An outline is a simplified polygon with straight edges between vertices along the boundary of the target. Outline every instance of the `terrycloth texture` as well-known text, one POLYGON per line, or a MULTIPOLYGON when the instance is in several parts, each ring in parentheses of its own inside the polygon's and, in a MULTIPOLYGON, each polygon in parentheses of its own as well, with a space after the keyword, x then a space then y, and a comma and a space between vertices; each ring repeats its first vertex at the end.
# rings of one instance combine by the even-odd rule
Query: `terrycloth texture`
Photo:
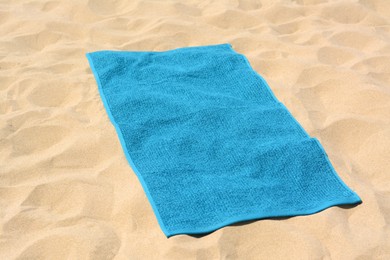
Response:
POLYGON ((276 99, 264 79, 253 70, 245 56, 235 52, 228 43, 184 48, 160 52, 102 51, 86 54, 99 87, 100 93, 110 118, 116 129, 127 158, 142 184, 163 231, 167 236, 210 232, 235 222, 261 218, 312 214, 334 205, 360 203, 360 197, 347 187, 334 170, 318 140, 309 136, 287 110, 285 106, 276 99))

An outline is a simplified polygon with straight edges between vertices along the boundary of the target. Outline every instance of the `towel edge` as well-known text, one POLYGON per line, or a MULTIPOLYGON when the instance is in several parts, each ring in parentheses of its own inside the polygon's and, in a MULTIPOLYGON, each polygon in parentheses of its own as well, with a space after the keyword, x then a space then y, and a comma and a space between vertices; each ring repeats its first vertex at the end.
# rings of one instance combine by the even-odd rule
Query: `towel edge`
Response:
POLYGON ((178 235, 199 235, 203 234, 207 235, 227 226, 238 223, 246 221, 253 221, 265 219, 270 219, 284 217, 294 217, 301 216, 312 215, 325 210, 331 207, 345 205, 358 205, 362 203, 361 199, 354 192, 350 197, 342 198, 342 199, 326 201, 309 210, 295 212, 286 214, 282 213, 273 213, 265 215, 262 215, 258 213, 250 215, 247 214, 229 219, 219 223, 219 224, 205 228, 197 230, 180 230, 171 232, 166 236, 169 238, 178 235))
POLYGON ((170 233, 167 229, 162 219, 155 203, 149 191, 149 189, 141 174, 140 174, 131 157, 129 153, 121 130, 119 126, 116 122, 111 112, 111 109, 106 99, 102 86, 99 75, 94 65, 93 60, 90 53, 85 53, 87 58, 92 72, 95 78, 96 82, 98 86, 99 93, 103 102, 103 104, 107 112, 108 116, 116 131, 126 158, 131 167, 138 178, 142 186, 151 205, 161 229, 166 236, 169 237, 170 233))

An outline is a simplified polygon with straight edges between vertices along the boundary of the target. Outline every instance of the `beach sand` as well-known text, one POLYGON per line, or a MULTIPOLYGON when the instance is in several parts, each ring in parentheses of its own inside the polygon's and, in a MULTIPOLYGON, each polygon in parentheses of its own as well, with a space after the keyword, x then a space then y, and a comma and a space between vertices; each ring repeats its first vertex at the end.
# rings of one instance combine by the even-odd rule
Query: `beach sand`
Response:
POLYGON ((218 1, 96 0, 27 1, 0 1, 0 259, 390 259, 390 0, 340 0, 252 1, 242 0, 218 1), (361 196, 363 203, 355 207, 333 207, 313 215, 284 219, 262 220, 228 226, 204 237, 180 235, 167 239, 161 230, 140 183, 127 162, 114 129, 103 106, 95 81, 84 53, 105 49, 159 51, 181 47, 231 43, 235 50, 247 56, 253 68, 267 80, 279 100, 284 103, 309 134, 319 139, 340 177, 361 196))

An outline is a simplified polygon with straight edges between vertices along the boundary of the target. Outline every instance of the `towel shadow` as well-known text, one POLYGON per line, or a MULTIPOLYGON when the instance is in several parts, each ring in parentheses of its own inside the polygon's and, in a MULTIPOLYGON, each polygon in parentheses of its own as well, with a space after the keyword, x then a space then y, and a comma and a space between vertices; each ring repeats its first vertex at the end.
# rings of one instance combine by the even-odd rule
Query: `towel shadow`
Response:
MULTIPOLYGON (((275 217, 256 219, 252 220, 248 220, 237 222, 223 227, 233 226, 231 227, 237 227, 246 225, 259 221, 267 219, 270 220, 274 220, 279 221, 288 219, 293 217, 295 216, 288 216, 286 217, 275 217)), ((215 232, 216 231, 220 229, 220 228, 211 232, 198 234, 189 234, 189 236, 196 238, 201 238, 215 232)), ((221 228, 223 228, 222 226, 221 228)))
MULTIPOLYGON (((297 215, 295 216, 276 217, 262 218, 257 219, 242 221, 238 222, 230 224, 231 225, 225 225, 228 226, 237 227, 246 225, 259 221, 267 219, 268 220, 272 220, 279 221, 301 216, 303 215, 297 215)), ((343 204, 335 206, 332 207, 335 207, 341 208, 344 209, 351 209, 363 203, 361 202, 353 204, 343 204)), ((201 238, 206 236, 220 229, 220 228, 211 232, 198 234, 190 234, 188 235, 194 238, 201 238)), ((328 209, 326 208, 322 210, 321 211, 328 209)), ((309 214, 307 215, 311 215, 313 214, 309 214)))

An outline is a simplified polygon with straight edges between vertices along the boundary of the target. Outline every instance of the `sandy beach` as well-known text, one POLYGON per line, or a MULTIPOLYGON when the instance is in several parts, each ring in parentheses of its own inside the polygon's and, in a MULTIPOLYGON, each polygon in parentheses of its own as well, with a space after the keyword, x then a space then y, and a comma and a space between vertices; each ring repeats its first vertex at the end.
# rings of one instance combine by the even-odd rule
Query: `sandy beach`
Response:
POLYGON ((390 259, 390 0, 307 0, 283 1, 263 0, 177 1, 137 0, 41 1, 0 1, 0 259, 320 259, 390 259), (254 221, 228 226, 203 237, 182 235, 166 238, 161 229, 138 179, 127 162, 115 130, 106 113, 85 53, 101 50, 115 50, 162 51, 176 48, 229 42, 235 50, 245 55, 254 69, 266 79, 277 97, 289 110, 310 135, 319 138, 339 176, 362 198, 363 203, 354 207, 333 207, 314 215, 254 221))

